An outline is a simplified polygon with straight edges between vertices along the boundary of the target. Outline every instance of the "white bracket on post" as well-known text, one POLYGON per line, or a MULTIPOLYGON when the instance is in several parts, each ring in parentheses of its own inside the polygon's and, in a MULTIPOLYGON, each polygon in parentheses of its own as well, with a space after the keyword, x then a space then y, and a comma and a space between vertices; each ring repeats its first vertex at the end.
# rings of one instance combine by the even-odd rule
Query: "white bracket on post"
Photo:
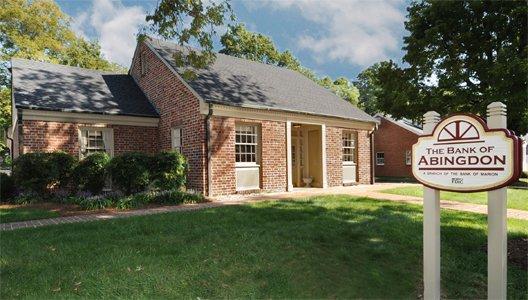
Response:
MULTIPOLYGON (((506 299, 507 295, 507 188, 504 187, 488 192, 488 299, 506 299)), ((496 129, 507 128, 506 105, 500 102, 494 102, 487 106, 487 124, 490 129, 496 129)))
MULTIPOLYGON (((424 291, 424 299, 431 299, 435 300, 440 299, 440 201, 439 190, 424 186, 423 211, 423 269, 424 291)), ((430 111, 424 114, 423 134, 431 134, 440 120, 440 116, 437 112, 430 111)))

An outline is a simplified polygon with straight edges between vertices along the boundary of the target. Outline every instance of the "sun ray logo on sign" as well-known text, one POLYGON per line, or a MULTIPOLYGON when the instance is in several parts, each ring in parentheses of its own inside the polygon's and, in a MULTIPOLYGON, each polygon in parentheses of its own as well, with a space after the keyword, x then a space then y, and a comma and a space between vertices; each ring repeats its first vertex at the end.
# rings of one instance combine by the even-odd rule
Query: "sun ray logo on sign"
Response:
POLYGON ((507 129, 490 130, 482 119, 476 116, 468 115, 455 115, 447 118, 438 123, 431 135, 419 137, 417 144, 413 145, 412 164, 412 171, 415 178, 420 182, 429 187, 442 190, 468 192, 489 190, 503 187, 518 179, 521 172, 520 167, 520 147, 519 138, 507 129))

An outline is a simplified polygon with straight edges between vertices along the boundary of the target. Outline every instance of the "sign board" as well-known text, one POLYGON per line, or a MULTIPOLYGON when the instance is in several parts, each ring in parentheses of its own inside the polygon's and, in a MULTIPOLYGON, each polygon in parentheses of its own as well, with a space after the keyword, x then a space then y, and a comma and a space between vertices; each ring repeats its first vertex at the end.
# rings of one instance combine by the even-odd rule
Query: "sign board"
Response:
POLYGON ((437 124, 431 135, 421 136, 412 149, 412 171, 415 178, 424 185, 435 189, 462 192, 470 192, 490 190, 506 186, 519 178, 521 171, 521 144, 519 138, 507 129, 489 129, 484 121, 480 117, 465 114, 451 116, 444 119, 437 124))

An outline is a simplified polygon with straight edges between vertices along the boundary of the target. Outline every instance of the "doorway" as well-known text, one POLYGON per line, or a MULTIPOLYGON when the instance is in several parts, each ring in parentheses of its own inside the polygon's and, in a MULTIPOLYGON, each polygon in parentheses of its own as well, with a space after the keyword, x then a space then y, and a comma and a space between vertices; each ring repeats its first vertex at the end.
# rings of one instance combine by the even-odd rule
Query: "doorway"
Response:
POLYGON ((310 187, 323 187, 322 149, 322 131, 320 125, 302 124, 297 123, 292 124, 291 137, 291 143, 292 181, 293 187, 307 187, 306 181, 312 180, 311 181, 310 187))

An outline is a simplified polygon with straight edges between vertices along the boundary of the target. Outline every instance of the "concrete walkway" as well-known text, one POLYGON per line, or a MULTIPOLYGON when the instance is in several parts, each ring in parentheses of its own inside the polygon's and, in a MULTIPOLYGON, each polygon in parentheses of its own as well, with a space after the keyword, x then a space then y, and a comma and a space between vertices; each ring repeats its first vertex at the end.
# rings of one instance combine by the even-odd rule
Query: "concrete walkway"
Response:
MULTIPOLYGON (((361 185, 346 187, 335 187, 324 189, 313 188, 309 189, 305 188, 299 188, 291 192, 272 193, 245 195, 235 195, 210 198, 213 202, 175 206, 168 206, 153 208, 133 210, 109 213, 84 215, 63 217, 7 223, 0 224, 0 231, 10 230, 22 228, 28 228, 59 224, 93 221, 122 218, 127 217, 148 215, 171 212, 188 211, 232 205, 238 205, 262 201, 293 199, 297 199, 322 195, 336 195, 341 194, 387 200, 420 205, 422 204, 422 198, 418 197, 396 195, 381 193, 380 190, 408 186, 412 186, 412 184, 400 184, 384 183, 373 185, 361 185)), ((452 201, 441 200, 441 207, 446 209, 483 214, 487 214, 487 206, 483 205, 464 203, 452 201)), ((507 214, 509 218, 528 220, 528 211, 508 209, 507 214)))

